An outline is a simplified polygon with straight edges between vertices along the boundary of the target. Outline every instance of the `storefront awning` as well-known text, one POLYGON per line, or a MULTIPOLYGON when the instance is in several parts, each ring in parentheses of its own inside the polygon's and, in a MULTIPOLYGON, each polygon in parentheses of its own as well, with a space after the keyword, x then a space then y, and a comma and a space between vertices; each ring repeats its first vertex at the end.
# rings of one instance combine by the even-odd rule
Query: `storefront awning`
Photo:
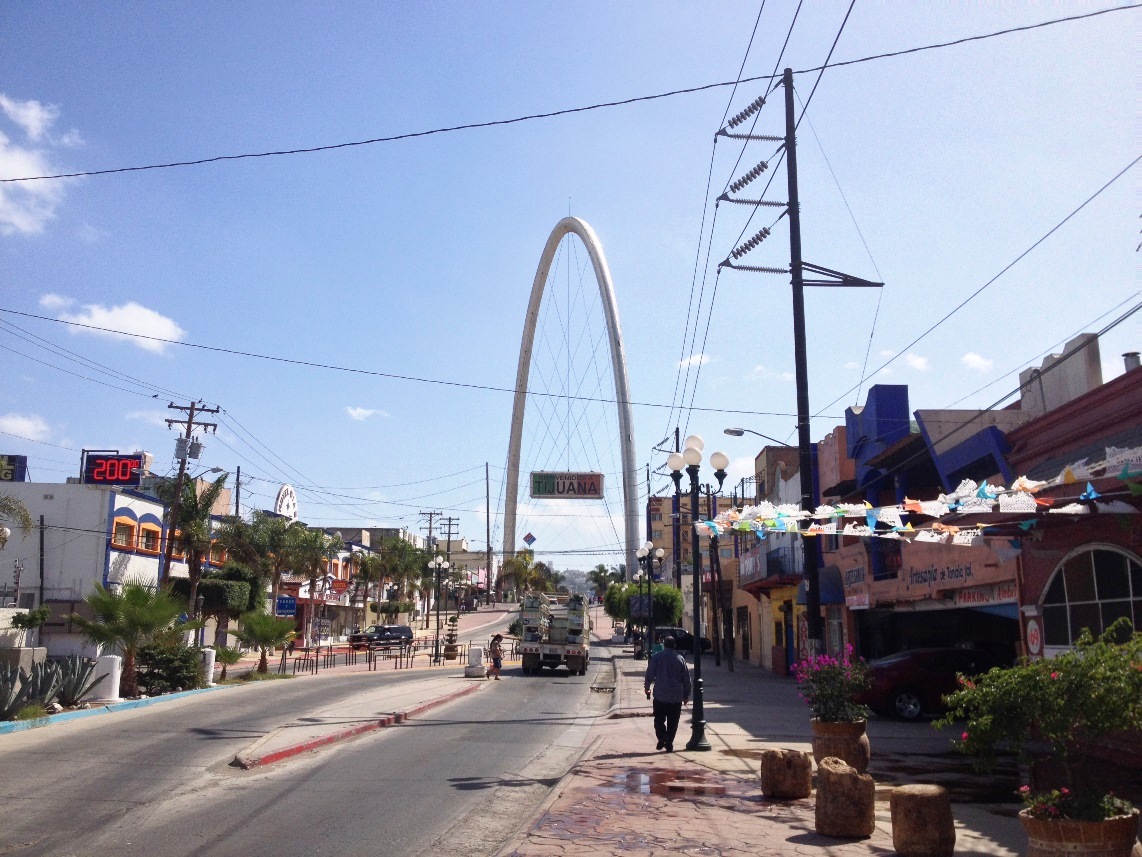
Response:
MULTIPOLYGON (((844 589, 839 568, 835 565, 829 565, 819 570, 820 601, 822 605, 833 605, 845 603, 844 589)), ((806 594, 806 584, 803 580, 798 587, 796 597, 796 604, 805 605, 807 601, 806 594)))

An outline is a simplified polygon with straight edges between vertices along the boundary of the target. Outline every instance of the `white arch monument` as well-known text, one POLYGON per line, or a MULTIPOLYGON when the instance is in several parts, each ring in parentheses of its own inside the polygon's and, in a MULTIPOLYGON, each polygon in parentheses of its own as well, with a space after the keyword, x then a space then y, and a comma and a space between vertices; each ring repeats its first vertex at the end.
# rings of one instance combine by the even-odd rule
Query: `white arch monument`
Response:
POLYGON ((616 393, 621 455, 626 566, 628 580, 637 568, 638 526, 637 492, 632 417, 624 348, 611 276, 599 240, 591 227, 579 218, 566 216, 555 226, 544 248, 533 284, 523 332, 517 372, 508 454, 504 528, 504 559, 516 554, 516 524, 521 443, 526 397, 535 331, 544 290, 553 258, 560 242, 569 232, 578 236, 588 252, 599 289, 605 317, 616 393))

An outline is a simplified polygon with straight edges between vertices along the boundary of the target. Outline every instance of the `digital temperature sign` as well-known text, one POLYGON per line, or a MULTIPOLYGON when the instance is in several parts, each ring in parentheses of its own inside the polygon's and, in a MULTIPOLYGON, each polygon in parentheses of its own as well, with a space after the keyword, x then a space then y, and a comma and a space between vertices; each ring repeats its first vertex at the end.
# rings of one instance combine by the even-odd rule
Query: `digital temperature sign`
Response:
POLYGON ((82 479, 83 484, 139 487, 143 473, 143 453, 124 454, 105 452, 87 452, 85 456, 82 479))

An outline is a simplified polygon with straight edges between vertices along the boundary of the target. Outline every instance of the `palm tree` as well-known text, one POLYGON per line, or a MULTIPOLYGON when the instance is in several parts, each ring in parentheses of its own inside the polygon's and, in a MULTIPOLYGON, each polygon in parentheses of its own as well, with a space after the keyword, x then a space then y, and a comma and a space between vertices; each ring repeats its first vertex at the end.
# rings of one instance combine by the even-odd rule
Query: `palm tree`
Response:
MULTIPOLYGON (((18 499, 4 494, 0 494, 0 523, 7 521, 14 521, 25 535, 35 526, 28 508, 18 499)), ((6 544, 7 537, 0 536, 0 549, 6 544)))
POLYGON ((618 569, 613 567, 609 568, 604 564, 601 563, 587 573, 588 580, 595 589, 600 597, 602 597, 612 582, 616 583, 621 582, 622 576, 618 569))
POLYGON ((283 647, 289 642, 295 631, 294 619, 276 617, 260 612, 251 612, 241 616, 237 637, 243 644, 258 647, 261 655, 257 669, 258 674, 268 674, 268 652, 270 648, 283 647))
POLYGON ((137 658, 138 650, 156 638, 173 630, 189 630, 200 623, 178 621, 185 608, 184 603, 169 591, 146 584, 127 582, 117 592, 98 585, 84 600, 92 614, 91 619, 74 613, 69 619, 90 642, 118 649, 124 657, 119 693, 127 697, 138 696, 137 658))
MULTIPOLYGON (((199 479, 187 480, 183 483, 181 500, 177 512, 177 520, 169 525, 172 532, 177 529, 180 533, 179 540, 185 553, 190 584, 189 604, 191 609, 195 609, 198 585, 201 578, 203 561, 209 556, 212 540, 212 510, 225 485, 227 474, 223 475, 203 488, 199 479)), ((177 486, 177 482, 160 484, 158 492, 161 499, 171 507, 177 486)))
MULTIPOLYGON (((380 596, 379 588, 381 583, 383 563, 382 559, 378 554, 355 554, 357 565, 356 571, 353 577, 353 596, 351 601, 356 601, 359 596, 365 606, 369 602, 373 587, 377 586, 377 595, 378 601, 380 596)), ((367 623, 367 607, 363 607, 361 624, 363 628, 367 623)))
POLYGON ((304 530, 304 525, 296 521, 291 521, 278 515, 258 511, 254 513, 250 523, 234 517, 226 518, 217 533, 217 539, 232 557, 252 568, 269 581, 272 601, 276 604, 283 573, 291 569, 288 548, 291 531, 304 530))
POLYGON ((503 562, 500 578, 501 582, 510 581, 514 586, 504 588, 512 588, 519 592, 535 589, 541 576, 532 552, 528 551, 523 551, 503 562))
POLYGON ((344 547, 340 536, 331 536, 322 530, 302 527, 298 529, 290 529, 287 550, 291 570, 298 575, 308 577, 310 606, 307 617, 306 640, 313 641, 313 622, 316 613, 317 581, 328 566, 329 558, 344 547))

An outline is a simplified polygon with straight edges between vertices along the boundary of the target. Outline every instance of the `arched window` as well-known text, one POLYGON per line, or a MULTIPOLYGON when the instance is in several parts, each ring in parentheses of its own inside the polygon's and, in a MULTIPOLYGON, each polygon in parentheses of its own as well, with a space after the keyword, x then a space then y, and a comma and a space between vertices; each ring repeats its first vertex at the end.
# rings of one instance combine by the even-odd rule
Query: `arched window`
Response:
POLYGON ((1095 638, 1120 617, 1127 616, 1135 629, 1142 628, 1142 564, 1137 557, 1115 548, 1100 546, 1093 546, 1075 553, 1064 561, 1055 572, 1043 598, 1044 644, 1048 647, 1071 647, 1083 628, 1089 628, 1095 638))

